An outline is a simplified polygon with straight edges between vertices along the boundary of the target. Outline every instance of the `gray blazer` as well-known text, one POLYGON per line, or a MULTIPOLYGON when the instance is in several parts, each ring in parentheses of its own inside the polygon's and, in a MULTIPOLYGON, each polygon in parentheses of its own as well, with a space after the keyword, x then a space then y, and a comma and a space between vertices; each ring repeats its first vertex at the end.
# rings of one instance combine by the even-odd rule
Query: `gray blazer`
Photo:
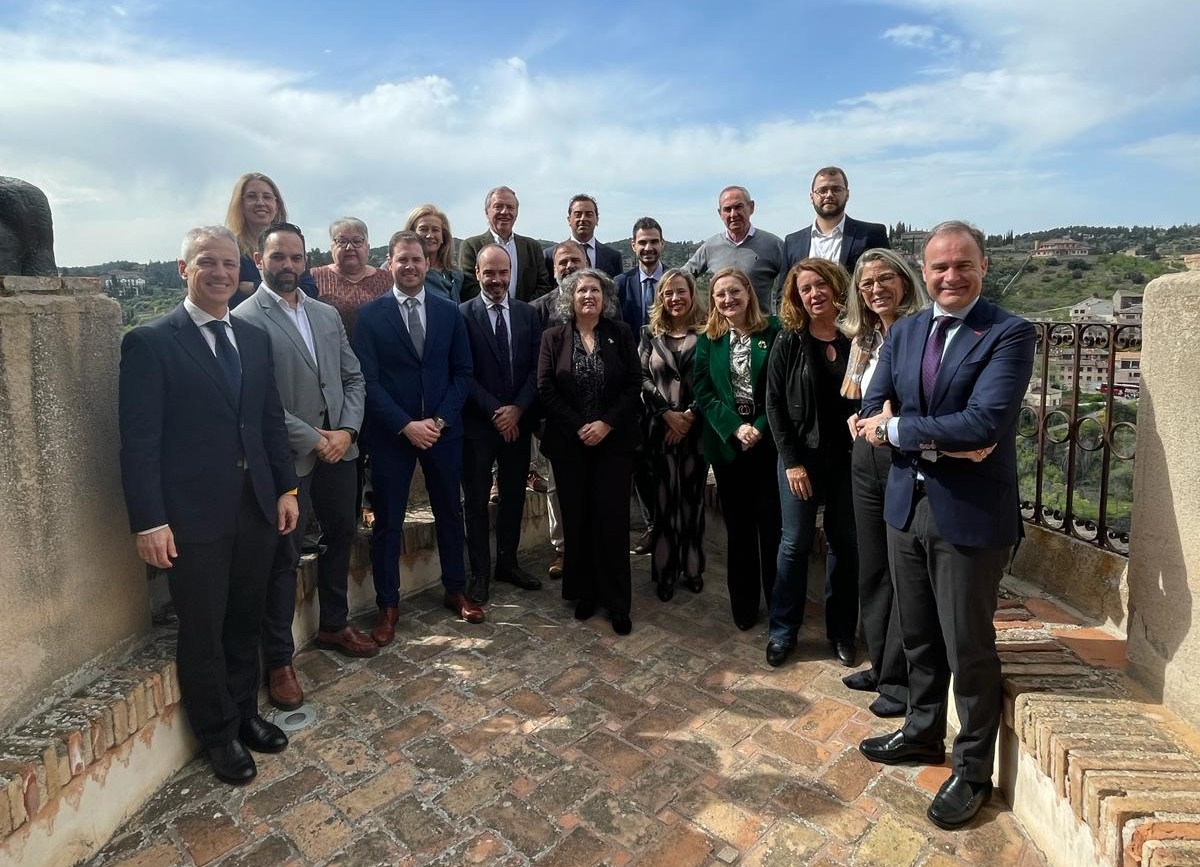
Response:
MULTIPOLYGON (((365 402, 365 385, 357 357, 351 349, 339 314, 334 307, 310 298, 305 298, 304 307, 311 329, 317 357, 314 362, 296 326, 262 285, 231 314, 263 330, 269 337, 276 383, 283 409, 297 476, 305 476, 314 469, 317 459, 314 450, 321 439, 315 428, 351 430, 356 440, 362 424, 365 402)), ((343 461, 355 460, 359 453, 356 442, 344 454, 343 461)))

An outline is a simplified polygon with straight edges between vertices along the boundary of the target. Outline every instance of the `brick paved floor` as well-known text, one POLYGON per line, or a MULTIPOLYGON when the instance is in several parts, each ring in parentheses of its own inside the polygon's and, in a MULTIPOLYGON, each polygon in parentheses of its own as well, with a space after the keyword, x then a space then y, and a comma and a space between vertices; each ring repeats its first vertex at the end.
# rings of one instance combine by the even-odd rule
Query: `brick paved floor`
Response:
MULTIPOLYGON (((320 718, 278 756, 258 756, 259 777, 243 789, 218 784, 199 760, 182 769, 89 863, 95 867, 167 867, 171 865, 549 865, 861 865, 943 867, 969 864, 1032 867, 1045 862, 998 796, 972 828, 953 834, 929 825, 923 812, 948 771, 941 768, 878 768, 855 749, 861 737, 893 730, 896 721, 876 719, 865 709, 873 695, 850 692, 839 681, 847 671, 830 658, 820 630, 806 626, 797 652, 783 668, 771 670, 764 661, 765 625, 741 634, 729 615, 721 551, 710 550, 709 584, 698 597, 681 588, 672 603, 659 603, 648 580, 647 558, 635 558, 634 632, 619 639, 602 616, 578 624, 554 584, 531 594, 503 584, 495 589, 486 625, 457 622, 432 592, 405 603, 395 643, 373 660, 352 661, 317 649, 300 653, 296 665, 320 718)), ((821 611, 809 608, 808 624, 822 624, 821 611)))

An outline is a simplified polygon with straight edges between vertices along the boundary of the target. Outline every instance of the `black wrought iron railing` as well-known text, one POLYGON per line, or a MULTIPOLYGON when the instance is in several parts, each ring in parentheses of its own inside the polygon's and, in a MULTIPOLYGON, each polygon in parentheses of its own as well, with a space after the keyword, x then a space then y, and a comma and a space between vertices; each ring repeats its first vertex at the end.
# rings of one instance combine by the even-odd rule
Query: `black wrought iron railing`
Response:
POLYGON ((1123 555, 1128 554, 1132 499, 1137 403, 1140 396, 1139 359, 1141 336, 1140 324, 1040 322, 1034 372, 1018 424, 1018 467, 1022 514, 1025 520, 1123 555))

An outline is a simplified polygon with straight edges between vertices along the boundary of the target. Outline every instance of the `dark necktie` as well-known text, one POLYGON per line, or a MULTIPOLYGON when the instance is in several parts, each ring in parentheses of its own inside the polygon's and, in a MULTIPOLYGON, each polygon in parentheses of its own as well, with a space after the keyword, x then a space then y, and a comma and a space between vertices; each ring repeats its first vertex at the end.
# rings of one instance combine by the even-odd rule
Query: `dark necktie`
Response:
POLYGON ((240 358, 227 333, 228 324, 220 320, 211 320, 204 325, 215 337, 216 358, 234 395, 240 397, 241 385, 241 371, 240 358))
POLYGON ((423 357, 423 348, 425 336, 425 332, 418 313, 419 303, 416 298, 410 298, 405 301, 407 309, 407 323, 411 341, 418 357, 423 357))
POLYGON ((954 317, 947 315, 935 317, 934 328, 927 341, 922 359, 921 368, 922 386, 923 394, 927 407, 932 398, 938 372, 942 359, 948 327, 956 321, 954 317))
POLYGON ((497 345, 502 361, 501 369, 506 389, 511 389, 512 383, 512 369, 508 328, 504 319, 502 306, 498 303, 491 306, 496 315, 495 334, 497 345))
POLYGON ((651 308, 654 302, 654 289, 657 281, 652 277, 648 277, 643 280, 643 306, 644 310, 643 319, 643 324, 648 324, 650 315, 651 308))

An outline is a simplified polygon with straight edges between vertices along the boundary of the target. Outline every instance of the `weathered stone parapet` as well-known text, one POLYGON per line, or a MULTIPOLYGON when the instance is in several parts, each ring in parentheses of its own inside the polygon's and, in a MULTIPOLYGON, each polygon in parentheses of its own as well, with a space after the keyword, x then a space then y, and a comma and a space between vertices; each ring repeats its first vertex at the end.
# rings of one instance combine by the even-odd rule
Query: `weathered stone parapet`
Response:
POLYGON ((1196 437, 1200 394, 1200 342, 1200 272, 1188 272, 1159 277, 1148 284, 1143 302, 1141 375, 1129 572, 1129 657, 1131 673, 1170 709, 1200 727, 1200 690, 1196 686, 1200 665, 1200 525, 1200 449, 1196 437))
POLYGON ((99 667, 129 652, 150 629, 144 568, 135 554, 124 512, 118 460, 117 385, 121 315, 117 303, 99 293, 100 282, 94 278, 4 277, 0 277, 0 553, 0 684, 0 731, 45 706, 45 702, 86 682, 99 667))

